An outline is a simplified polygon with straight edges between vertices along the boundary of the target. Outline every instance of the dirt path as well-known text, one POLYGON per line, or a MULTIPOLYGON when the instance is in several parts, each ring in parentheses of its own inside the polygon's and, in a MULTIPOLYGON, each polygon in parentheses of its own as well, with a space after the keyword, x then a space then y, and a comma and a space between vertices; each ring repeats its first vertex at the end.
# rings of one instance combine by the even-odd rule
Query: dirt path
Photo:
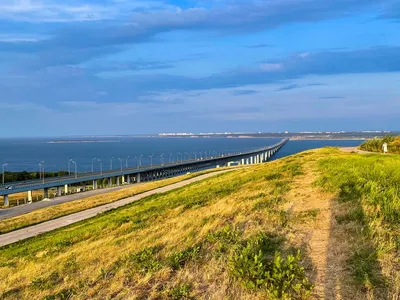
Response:
POLYGON ((325 193, 318 187, 313 184, 316 180, 318 175, 316 171, 317 167, 315 162, 304 163, 304 174, 297 177, 292 185, 292 189, 287 195, 288 202, 285 208, 293 217, 309 215, 311 216, 294 222, 295 235, 293 237, 293 241, 299 245, 307 248, 311 264, 309 275, 315 285, 312 296, 313 299, 362 299, 353 288, 345 283, 346 274, 345 263, 351 244, 345 234, 336 222, 335 216, 340 208, 335 198, 330 194, 325 193))
POLYGON ((371 152, 358 149, 358 147, 340 147, 342 148, 338 148, 343 152, 350 153, 369 154, 376 154, 389 155, 393 155, 393 153, 388 153, 384 154, 384 153, 371 152))
POLYGON ((108 204, 100 206, 52 220, 8 233, 0 235, 0 247, 4 246, 47 232, 90 218, 107 211, 124 206, 133 202, 154 194, 167 192, 213 176, 227 172, 234 171, 232 170, 224 170, 202 175, 183 181, 149 191, 145 192, 141 194, 118 201, 108 204))

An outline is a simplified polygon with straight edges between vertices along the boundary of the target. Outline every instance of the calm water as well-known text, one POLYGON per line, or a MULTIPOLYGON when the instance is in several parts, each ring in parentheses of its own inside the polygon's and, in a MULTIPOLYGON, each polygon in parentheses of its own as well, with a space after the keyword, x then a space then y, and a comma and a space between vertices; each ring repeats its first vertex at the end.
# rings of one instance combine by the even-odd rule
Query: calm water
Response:
MULTIPOLYGON (((112 169, 119 169, 122 162, 124 168, 127 161, 129 167, 137 166, 138 160, 134 158, 142 155, 142 165, 149 164, 151 159, 148 155, 153 155, 153 164, 160 163, 162 153, 165 162, 179 158, 184 155, 187 160, 190 156, 194 159, 195 151, 198 158, 206 152, 214 156, 218 151, 249 150, 274 144, 281 139, 254 138, 248 139, 210 138, 97 138, 97 142, 61 143, 49 143, 55 139, 0 139, 0 162, 9 164, 5 170, 14 171, 38 171, 40 161, 44 161, 46 171, 68 170, 68 161, 72 159, 77 162, 78 172, 86 172, 91 171, 93 157, 95 171, 100 169, 99 158, 102 162, 103 170, 110 169, 112 162, 112 169)), ((309 149, 327 146, 358 146, 362 141, 290 141, 276 154, 275 159, 309 149)))

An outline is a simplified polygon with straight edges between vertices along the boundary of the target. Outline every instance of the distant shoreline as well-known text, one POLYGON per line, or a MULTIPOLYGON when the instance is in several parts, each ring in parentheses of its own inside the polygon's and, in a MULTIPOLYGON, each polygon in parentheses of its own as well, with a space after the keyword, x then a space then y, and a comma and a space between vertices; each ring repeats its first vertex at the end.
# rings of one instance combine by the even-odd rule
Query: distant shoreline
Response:
POLYGON ((73 143, 111 143, 120 142, 117 140, 82 140, 62 140, 58 141, 50 141, 45 143, 52 144, 56 144, 73 143))

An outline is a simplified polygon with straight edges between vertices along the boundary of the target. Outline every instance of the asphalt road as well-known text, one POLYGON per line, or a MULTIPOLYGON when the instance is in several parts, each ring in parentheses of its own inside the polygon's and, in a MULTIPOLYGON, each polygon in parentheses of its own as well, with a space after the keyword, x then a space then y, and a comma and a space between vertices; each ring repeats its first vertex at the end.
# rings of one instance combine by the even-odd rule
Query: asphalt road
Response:
MULTIPOLYGON (((132 185, 121 186, 109 188, 100 189, 84 192, 69 195, 53 198, 49 200, 34 202, 30 204, 26 204, 4 209, 0 209, 0 221, 5 219, 14 217, 18 216, 40 209, 53 206, 72 201, 82 199, 93 196, 107 193, 120 190, 132 186, 132 185)), ((138 183, 137 186, 144 183, 138 183)))
POLYGON ((25 228, 0 235, 0 247, 12 244, 19 241, 36 236, 43 233, 47 232, 90 218, 102 213, 116 208, 121 207, 154 194, 167 192, 213 176, 223 173, 233 171, 231 170, 225 170, 202 175, 183 181, 163 187, 159 188, 131 197, 111 203, 62 217, 25 228))

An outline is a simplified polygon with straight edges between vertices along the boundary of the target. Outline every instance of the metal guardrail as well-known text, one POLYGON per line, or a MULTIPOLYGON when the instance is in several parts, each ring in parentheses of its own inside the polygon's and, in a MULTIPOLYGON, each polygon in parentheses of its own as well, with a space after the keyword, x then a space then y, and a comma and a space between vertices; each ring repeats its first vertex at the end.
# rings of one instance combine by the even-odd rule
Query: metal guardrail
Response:
POLYGON ((189 165, 197 164, 202 165, 219 161, 240 158, 257 154, 258 153, 272 150, 277 148, 281 148, 289 139, 285 139, 280 142, 273 145, 253 150, 226 155, 222 155, 205 158, 182 160, 179 162, 161 164, 149 166, 143 166, 132 168, 126 168, 119 171, 112 170, 101 172, 96 172, 80 173, 75 175, 71 175, 59 177, 51 177, 49 178, 24 181, 7 183, 0 185, 0 196, 8 195, 31 190, 35 190, 54 187, 74 184, 83 182, 127 175, 134 175, 140 173, 156 171, 177 167, 183 167, 189 165), (7 186, 11 186, 11 189, 6 189, 7 186))

